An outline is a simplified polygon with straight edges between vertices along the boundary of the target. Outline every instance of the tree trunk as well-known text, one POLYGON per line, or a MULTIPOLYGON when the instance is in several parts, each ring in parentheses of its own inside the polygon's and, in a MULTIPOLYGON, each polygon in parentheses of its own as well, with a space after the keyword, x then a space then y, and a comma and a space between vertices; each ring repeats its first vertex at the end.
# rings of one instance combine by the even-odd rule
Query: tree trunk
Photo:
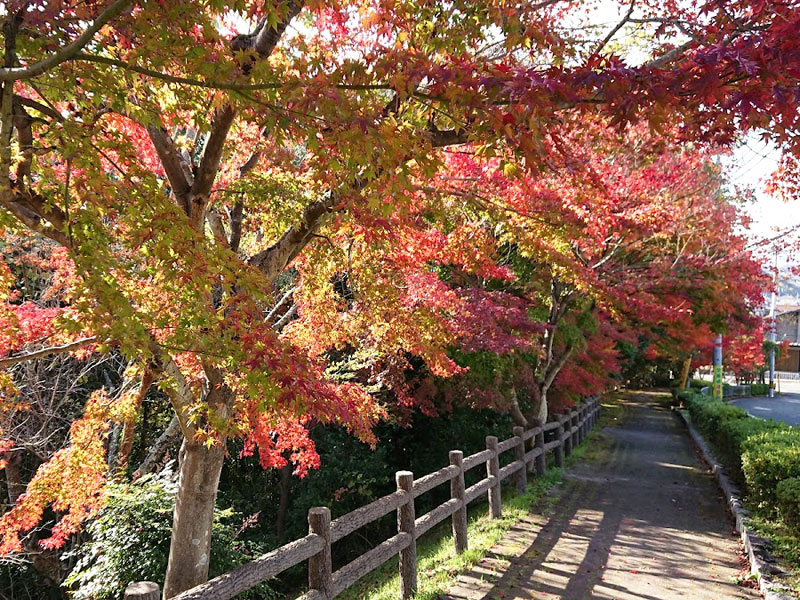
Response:
POLYGON ((537 383, 531 390, 531 405, 524 415, 529 422, 535 419, 539 419, 543 425, 546 422, 548 414, 547 399, 546 395, 547 391, 543 384, 537 383))
POLYGON ((508 394, 510 399, 510 414, 515 425, 525 428, 529 426, 528 420, 523 413, 519 405, 518 396, 515 388, 511 387, 508 394))
POLYGON ((691 357, 684 360, 681 378, 680 389, 687 389, 688 387, 690 371, 691 371, 691 357))
POLYGON ((547 390, 542 390, 540 394, 539 404, 536 416, 542 424, 545 424, 549 415, 547 399, 547 390))
POLYGON ((6 465, 4 471, 6 479, 6 484, 9 502, 10 505, 14 505, 21 494, 25 492, 26 484, 22 478, 20 467, 22 460, 22 450, 17 450, 8 454, 6 460, 6 465))
POLYGON ((184 439, 180 455, 180 476, 175 508, 168 566, 164 586, 164 598, 168 599, 207 580, 208 576, 212 521, 219 481, 225 453, 224 439, 210 448, 191 440, 184 439))

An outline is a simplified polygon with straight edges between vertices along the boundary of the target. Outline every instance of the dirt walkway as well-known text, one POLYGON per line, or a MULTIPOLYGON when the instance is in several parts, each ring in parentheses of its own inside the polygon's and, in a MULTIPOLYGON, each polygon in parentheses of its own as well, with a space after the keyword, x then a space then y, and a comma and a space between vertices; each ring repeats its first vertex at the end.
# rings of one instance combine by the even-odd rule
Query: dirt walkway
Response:
POLYGON ((755 591, 742 588, 731 581, 740 572, 739 546, 717 487, 701 464, 682 425, 649 394, 635 394, 624 401, 618 423, 604 429, 599 443, 566 474, 567 483, 552 498, 542 517, 534 514, 519 524, 480 564, 459 578, 447 598, 454 600, 506 600, 517 598, 581 600, 585 599, 622 600, 664 600, 668 599, 713 600, 760 597, 755 591))

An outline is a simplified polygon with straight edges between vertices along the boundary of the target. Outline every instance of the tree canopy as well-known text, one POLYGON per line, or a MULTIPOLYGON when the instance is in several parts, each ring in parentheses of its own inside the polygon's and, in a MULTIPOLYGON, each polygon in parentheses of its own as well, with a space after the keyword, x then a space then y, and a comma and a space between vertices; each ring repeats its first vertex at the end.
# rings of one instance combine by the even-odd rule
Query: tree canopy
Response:
POLYGON ((548 416, 548 391, 564 402, 605 385, 619 369, 618 344, 647 337, 651 352, 678 357, 714 332, 753 328, 765 279, 745 236, 738 198, 714 159, 752 129, 786 149, 785 188, 790 190, 799 149, 800 12, 797 2, 713 1, 686 6, 675 2, 432 2, 373 0, 349 2, 11 1, 2 10, 4 48, 0 141, 0 223, 2 229, 0 366, 6 368, 0 402, 1 451, 10 457, 20 446, 8 425, 30 403, 15 364, 69 352, 78 362, 116 355, 124 364, 124 383, 93 391, 60 448, 50 453, 0 521, 0 553, 16 552, 50 507, 59 516, 42 546, 59 547, 101 505, 110 470, 109 435, 122 426, 117 461, 124 469, 142 399, 155 385, 168 396, 183 445, 166 598, 205 580, 216 489, 228 439, 242 439, 245 453, 257 452, 264 468, 293 463, 299 476, 319 463, 307 430, 310 423, 336 423, 373 445, 375 422, 415 404, 430 410, 464 386, 470 401, 510 411, 520 423, 548 416), (596 26, 598 11, 620 13, 612 28, 596 26), (34 264, 36 284, 22 285, 34 264))

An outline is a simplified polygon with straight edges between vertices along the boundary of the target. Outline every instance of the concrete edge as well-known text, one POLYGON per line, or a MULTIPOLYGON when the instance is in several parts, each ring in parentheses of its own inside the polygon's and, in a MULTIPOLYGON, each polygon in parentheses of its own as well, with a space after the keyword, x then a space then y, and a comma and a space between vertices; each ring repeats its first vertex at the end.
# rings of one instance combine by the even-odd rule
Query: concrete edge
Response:
POLYGON ((700 434, 694 427, 688 414, 683 410, 676 410, 685 424, 693 441, 700 451, 703 458, 710 467, 713 474, 726 499, 728 507, 734 518, 736 530, 740 535, 750 564, 750 572, 757 577, 760 590, 766 600, 798 600, 789 587, 779 581, 786 576, 786 572, 778 566, 777 560, 769 551, 770 541, 755 534, 748 526, 748 512, 742 505, 740 490, 733 484, 725 473, 723 467, 713 454, 700 434))

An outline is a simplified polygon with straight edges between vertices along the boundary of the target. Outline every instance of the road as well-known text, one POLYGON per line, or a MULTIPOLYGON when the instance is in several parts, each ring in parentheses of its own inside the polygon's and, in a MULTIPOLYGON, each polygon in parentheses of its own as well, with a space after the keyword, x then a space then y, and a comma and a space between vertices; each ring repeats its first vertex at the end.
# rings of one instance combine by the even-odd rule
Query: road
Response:
POLYGON ((698 457, 683 424, 651 394, 636 394, 625 399, 616 424, 606 426, 585 457, 566 473, 566 483, 548 504, 531 511, 530 517, 515 526, 502 543, 468 573, 459 577, 448 595, 441 597, 448 600, 538 599, 543 600, 664 600, 681 599, 700 600, 755 599, 761 597, 755 591, 733 583, 743 564, 739 544, 718 487, 698 457))
POLYGON ((800 382, 781 380, 780 385, 780 394, 773 398, 763 397, 749 398, 731 401, 732 403, 743 408, 752 416, 784 422, 790 425, 800 424, 800 382))

